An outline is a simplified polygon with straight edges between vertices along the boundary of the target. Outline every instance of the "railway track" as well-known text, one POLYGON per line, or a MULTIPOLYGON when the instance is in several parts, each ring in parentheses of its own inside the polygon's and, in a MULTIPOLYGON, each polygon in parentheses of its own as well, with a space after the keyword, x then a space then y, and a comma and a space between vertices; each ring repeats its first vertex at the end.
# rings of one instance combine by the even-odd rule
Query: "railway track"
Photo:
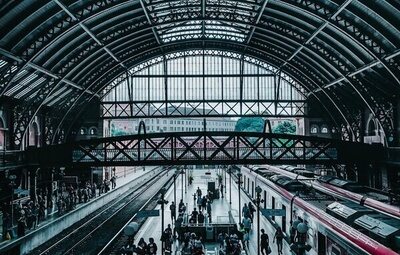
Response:
POLYGON ((30 254, 34 255, 43 254, 55 255, 68 254, 96 254, 132 217, 137 212, 155 196, 161 187, 167 183, 170 178, 161 173, 160 174, 144 183, 134 190, 128 195, 110 204, 105 208, 101 209, 95 213, 86 221, 82 223, 78 223, 73 226, 78 225, 70 232, 59 236, 34 250, 30 254))
MULTIPOLYGON (((147 219, 148 218, 136 218, 137 213, 135 213, 131 218, 130 220, 126 222, 126 223, 109 241, 97 254, 100 255, 119 255, 122 247, 126 245, 128 242, 129 237, 125 235, 123 231, 128 224, 134 220, 139 225, 139 229, 144 224, 147 219)), ((157 200, 159 199, 151 199, 153 200, 149 200, 146 204, 142 206, 139 211, 144 210, 149 210, 154 209, 157 205, 157 200)), ((166 190, 168 190, 173 183, 171 180, 166 186, 166 190)))

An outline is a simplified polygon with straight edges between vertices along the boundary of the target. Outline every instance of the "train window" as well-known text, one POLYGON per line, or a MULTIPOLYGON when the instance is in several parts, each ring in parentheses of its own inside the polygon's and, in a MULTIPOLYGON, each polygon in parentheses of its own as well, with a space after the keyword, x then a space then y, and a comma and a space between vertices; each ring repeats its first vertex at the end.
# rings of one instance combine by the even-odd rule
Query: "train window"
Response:
POLYGON ((267 203, 267 193, 264 189, 264 209, 266 209, 267 203))
POLYGON ((331 254, 334 255, 341 255, 341 252, 339 248, 334 245, 332 245, 332 249, 331 254))
MULTIPOLYGON (((271 209, 275 209, 275 198, 276 197, 272 196, 272 200, 271 209)), ((276 221, 275 220, 275 216, 272 216, 272 220, 276 221)))
POLYGON ((326 253, 326 239, 325 235, 324 235, 319 232, 318 233, 318 255, 325 255, 326 253))
POLYGON ((250 181, 250 177, 247 181, 247 190, 246 188, 247 192, 248 194, 249 192, 249 188, 250 184, 249 186, 250 181))
MULTIPOLYGON (((282 216, 282 231, 285 232, 286 232, 286 216, 282 216)), ((282 205, 282 209, 286 212, 286 206, 284 205, 282 205)))
POLYGON ((251 195, 252 198, 254 198, 254 181, 252 181, 251 195))

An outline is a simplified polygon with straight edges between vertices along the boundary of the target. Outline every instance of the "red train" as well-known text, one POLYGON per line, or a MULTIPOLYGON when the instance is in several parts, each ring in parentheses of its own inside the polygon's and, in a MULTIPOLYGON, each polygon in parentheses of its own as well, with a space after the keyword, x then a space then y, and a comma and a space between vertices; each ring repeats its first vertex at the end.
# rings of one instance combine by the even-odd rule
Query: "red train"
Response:
MULTIPOLYGON (((364 205, 371 208, 379 211, 386 214, 400 218, 400 207, 393 205, 380 201, 373 197, 368 194, 368 192, 362 192, 363 187, 353 182, 330 176, 322 176, 311 182, 313 187, 321 191, 329 193, 335 196, 341 197, 355 202, 361 205, 364 205)), ((286 175, 292 178, 296 178, 298 174, 310 178, 314 177, 312 172, 299 168, 291 166, 284 166, 280 167, 268 165, 263 165, 259 167, 261 167, 280 174, 286 175)), ((388 198, 385 198, 386 202, 388 202, 388 198)))
MULTIPOLYGON (((279 209, 281 208, 286 209, 286 216, 279 219, 275 218, 275 223, 281 226, 284 231, 288 232, 288 223, 292 212, 294 211, 294 218, 300 219, 309 226, 308 239, 307 243, 311 245, 311 251, 307 254, 312 254, 359 255, 363 254, 386 255, 393 255, 400 251, 400 221, 395 221, 394 232, 387 236, 391 240, 381 240, 373 236, 375 230, 368 232, 367 228, 357 227, 347 224, 341 220, 331 215, 327 212, 327 208, 334 203, 336 203, 335 199, 320 192, 308 191, 304 183, 286 176, 280 175, 271 176, 271 171, 252 169, 245 167, 241 167, 241 171, 243 175, 244 188, 254 197, 254 188, 259 185, 262 189, 263 198, 265 201, 264 207, 268 208, 279 209), (293 208, 291 208, 291 202, 293 202, 293 208)), ((391 227, 382 223, 379 227, 382 227, 381 232, 387 234, 388 231, 393 231, 391 227)), ((376 213, 368 216, 363 215, 356 219, 361 222, 365 221, 364 217, 376 217, 376 213)))

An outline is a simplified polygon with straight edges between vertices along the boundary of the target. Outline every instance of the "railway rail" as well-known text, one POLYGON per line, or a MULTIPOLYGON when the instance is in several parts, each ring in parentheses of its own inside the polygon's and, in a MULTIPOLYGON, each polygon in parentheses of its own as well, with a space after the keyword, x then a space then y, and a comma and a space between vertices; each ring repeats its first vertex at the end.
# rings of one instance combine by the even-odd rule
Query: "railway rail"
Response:
POLYGON ((51 240, 47 243, 34 250, 29 254, 36 255, 80 254, 95 254, 107 243, 110 238, 124 226, 126 222, 130 220, 132 216, 158 194, 159 189, 172 178, 165 176, 165 172, 161 172, 155 177, 150 179, 143 184, 139 186, 126 196, 121 198, 92 214, 86 222, 74 224, 78 226, 71 231, 63 235, 55 237, 55 240, 51 240))

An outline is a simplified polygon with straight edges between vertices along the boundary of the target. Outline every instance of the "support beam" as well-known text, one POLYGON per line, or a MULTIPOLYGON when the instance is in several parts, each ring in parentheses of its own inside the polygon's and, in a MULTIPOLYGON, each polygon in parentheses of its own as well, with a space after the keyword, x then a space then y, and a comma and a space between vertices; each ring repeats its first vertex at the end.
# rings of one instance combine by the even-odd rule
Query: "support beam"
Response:
MULTIPOLYGON (((381 61, 377 60, 374 61, 361 67, 350 73, 337 79, 323 86, 322 88, 327 88, 335 85, 347 79, 346 78, 346 77, 350 78, 369 69, 381 64, 381 61)), ((392 54, 383 58, 386 62, 387 61, 399 55, 400 55, 400 50, 397 50, 392 54)), ((312 92, 317 92, 321 91, 321 88, 319 88, 315 90, 312 92)))
POLYGON ((150 25, 153 33, 158 44, 161 45, 161 42, 158 34, 157 33, 157 32, 154 27, 149 15, 145 6, 143 2, 143 0, 140 0, 140 3, 142 8, 144 12, 148 22, 150 25))
POLYGON ((93 39, 96 43, 102 47, 102 49, 106 51, 108 55, 109 55, 118 63, 125 69, 127 70, 127 68, 109 49, 97 38, 95 34, 74 15, 60 0, 53 0, 63 11, 75 21, 79 21, 78 25, 93 39))
POLYGON ((333 19, 340 14, 340 12, 344 10, 352 1, 353 0, 348 0, 343 3, 329 19, 325 20, 323 24, 309 37, 307 41, 303 43, 300 47, 295 50, 292 54, 280 67, 280 69, 283 67, 297 55, 300 51, 316 37, 326 26, 330 23, 329 20, 333 19))
POLYGON ((268 0, 264 0, 264 2, 262 6, 263 7, 261 7, 256 20, 254 23, 247 39, 246 42, 247 46, 249 44, 252 38, 258 23, 259 23, 260 20, 265 9, 268 2, 268 0))
MULTIPOLYGON (((44 68, 31 62, 26 62, 23 58, 19 57, 8 51, 0 48, 0 54, 4 56, 14 60, 18 62, 23 63, 27 66, 35 70, 53 78, 65 83, 66 84, 73 87, 78 89, 84 91, 89 94, 94 95, 95 93, 89 90, 85 90, 85 88, 71 81, 44 68)), ((100 95, 96 94, 97 98, 98 97, 100 95)))
MULTIPOLYGON (((349 0, 342 4, 341 7, 337 10, 337 14, 330 17, 331 18, 324 19, 326 18, 321 18, 319 15, 309 11, 306 11, 307 13, 315 18, 321 19, 323 20, 335 29, 347 37, 351 39, 353 43, 357 45, 367 52, 381 64, 398 84, 400 85, 400 79, 393 72, 388 66, 388 65, 381 60, 374 52, 361 42, 357 40, 357 39, 342 28, 338 26, 333 22, 330 21, 331 19, 336 17, 347 5, 351 3, 351 0, 349 0), (348 4, 346 3, 349 2, 348 4)), ((275 0, 286 4, 287 4, 299 11, 305 11, 305 10, 298 6, 287 2, 288 1, 282 0, 275 0)))

